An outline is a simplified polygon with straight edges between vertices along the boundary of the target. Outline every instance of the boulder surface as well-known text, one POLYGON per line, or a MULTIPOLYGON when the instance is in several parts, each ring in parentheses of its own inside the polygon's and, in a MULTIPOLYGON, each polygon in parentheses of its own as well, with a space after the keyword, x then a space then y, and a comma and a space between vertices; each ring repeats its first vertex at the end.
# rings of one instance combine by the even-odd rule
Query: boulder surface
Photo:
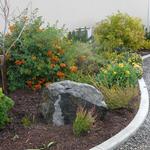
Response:
POLYGON ((95 107, 96 111, 101 113, 105 110, 107 109, 106 102, 105 104, 104 97, 101 92, 94 87, 88 84, 74 82, 72 81, 66 80, 64 81, 56 82, 52 84, 47 85, 47 87, 43 90, 41 107, 40 108, 42 114, 48 123, 52 123, 55 125, 60 126, 65 124, 69 124, 73 122, 76 116, 76 112, 78 107, 83 107, 88 110, 94 107, 95 107))

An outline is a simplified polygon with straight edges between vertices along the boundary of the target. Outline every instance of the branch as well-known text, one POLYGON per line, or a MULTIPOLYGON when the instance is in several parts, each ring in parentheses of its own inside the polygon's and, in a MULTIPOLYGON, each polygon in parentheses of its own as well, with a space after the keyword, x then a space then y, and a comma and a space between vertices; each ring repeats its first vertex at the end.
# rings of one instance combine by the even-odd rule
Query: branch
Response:
POLYGON ((14 45, 20 38, 26 26, 26 23, 25 23, 21 31, 16 39, 7 50, 6 55, 14 45))

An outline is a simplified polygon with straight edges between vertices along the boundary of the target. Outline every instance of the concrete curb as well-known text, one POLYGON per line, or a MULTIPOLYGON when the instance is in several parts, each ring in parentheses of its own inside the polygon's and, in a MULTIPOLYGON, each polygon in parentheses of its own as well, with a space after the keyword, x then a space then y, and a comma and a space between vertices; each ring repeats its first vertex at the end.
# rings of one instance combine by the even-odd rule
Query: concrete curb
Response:
MULTIPOLYGON (((149 97, 147 87, 143 78, 139 80, 139 85, 141 93, 141 99, 139 109, 135 117, 134 118, 127 127, 126 127, 117 134, 104 142, 99 145, 96 146, 90 149, 91 150, 112 150, 116 148, 121 144, 128 140, 131 136, 133 136, 143 123, 145 120, 148 114, 149 110, 149 97)), ((150 53, 149 55, 143 56, 142 59, 145 59, 150 57, 150 53)))

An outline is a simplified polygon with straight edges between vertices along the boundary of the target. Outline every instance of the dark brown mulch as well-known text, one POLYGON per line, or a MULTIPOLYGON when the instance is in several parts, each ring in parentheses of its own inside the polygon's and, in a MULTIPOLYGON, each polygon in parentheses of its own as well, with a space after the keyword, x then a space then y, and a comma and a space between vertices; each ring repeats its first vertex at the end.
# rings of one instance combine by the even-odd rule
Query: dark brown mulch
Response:
POLYGON ((56 142, 49 150, 87 150, 101 143, 117 133, 122 129, 128 125, 135 115, 138 108, 139 96, 134 98, 132 101, 131 106, 136 106, 134 110, 132 108, 131 110, 123 109, 113 111, 109 111, 106 116, 104 121, 101 121, 98 119, 92 130, 86 135, 78 138, 73 135, 72 129, 72 125, 67 125, 63 127, 53 127, 55 126, 45 124, 40 116, 38 112, 38 108, 41 99, 40 92, 34 92, 22 90, 19 90, 9 95, 11 96, 15 102, 15 106, 11 112, 11 116, 13 119, 11 123, 4 129, 0 131, 0 150, 23 150, 36 148, 40 148, 43 144, 47 144, 46 145, 50 142, 56 142), (28 128, 23 126, 21 123, 21 119, 25 116, 29 117, 33 124, 28 128))

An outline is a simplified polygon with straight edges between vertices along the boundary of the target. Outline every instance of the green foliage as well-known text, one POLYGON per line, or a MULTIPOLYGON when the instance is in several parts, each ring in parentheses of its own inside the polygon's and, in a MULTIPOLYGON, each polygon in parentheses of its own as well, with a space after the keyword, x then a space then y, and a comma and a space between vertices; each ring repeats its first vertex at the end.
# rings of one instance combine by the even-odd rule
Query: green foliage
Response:
POLYGON ((2 93, 2 89, 0 89, 0 128, 3 128, 4 127, 6 123, 8 123, 10 119, 9 120, 8 113, 12 107, 13 107, 14 103, 10 98, 6 96, 2 93))
MULTIPOLYGON (((68 41, 64 39, 64 33, 63 29, 58 29, 54 26, 52 27, 48 25, 48 26, 44 28, 42 27, 43 23, 42 18, 35 15, 28 25, 27 24, 25 29, 20 39, 11 49, 8 55, 8 61, 7 59, 8 68, 8 72, 7 72, 9 84, 9 89, 12 91, 16 89, 17 88, 24 88, 27 86, 35 90, 37 90, 41 88, 45 83, 46 82, 53 82, 61 79, 65 77, 65 72, 69 70, 65 67, 61 67, 60 64, 65 63, 64 52, 65 52, 64 48, 68 45, 68 41)), ((15 20, 13 25, 10 26, 10 34, 7 35, 7 46, 9 47, 12 42, 15 38, 16 39, 20 31, 24 24, 25 20, 25 16, 21 16, 19 19, 15 20)))
POLYGON ((137 50, 142 47, 141 46, 144 39, 144 29, 143 27, 140 19, 129 16, 129 15, 118 12, 118 13, 111 16, 97 24, 94 30, 94 38, 99 48, 99 51, 111 51, 115 50, 119 51, 124 50, 137 50))
POLYGON ((86 110, 82 108, 79 108, 76 115, 76 118, 73 124, 73 131, 76 136, 80 136, 88 132, 91 128, 94 122, 95 122, 96 116, 94 116, 94 112, 93 110, 89 111, 86 110))
POLYGON ((150 50, 150 40, 145 40, 143 43, 141 51, 142 49, 146 50, 150 50))
POLYGON ((119 53, 115 52, 102 52, 102 57, 103 55, 104 59, 106 62, 105 64, 117 63, 121 63, 126 62, 132 65, 134 64, 138 64, 141 65, 142 63, 142 57, 136 53, 126 52, 119 53))
POLYGON ((96 54, 93 50, 93 48, 92 44, 87 43, 75 42, 77 43, 73 43, 71 47, 68 47, 70 48, 66 50, 65 54, 65 58, 67 62, 67 64, 69 64, 74 65, 78 67, 79 71, 81 71, 85 74, 93 74, 98 72, 100 67, 106 64, 107 64, 107 62, 105 58, 101 55, 96 54))
POLYGON ((124 88, 129 87, 127 86, 135 87, 137 85, 138 77, 139 79, 142 75, 142 71, 141 66, 140 66, 136 64, 135 65, 134 67, 128 63, 124 63, 111 64, 107 66, 108 67, 102 69, 101 71, 97 76, 97 81, 101 83, 103 85, 108 88, 110 88, 114 86, 118 86, 124 88))

